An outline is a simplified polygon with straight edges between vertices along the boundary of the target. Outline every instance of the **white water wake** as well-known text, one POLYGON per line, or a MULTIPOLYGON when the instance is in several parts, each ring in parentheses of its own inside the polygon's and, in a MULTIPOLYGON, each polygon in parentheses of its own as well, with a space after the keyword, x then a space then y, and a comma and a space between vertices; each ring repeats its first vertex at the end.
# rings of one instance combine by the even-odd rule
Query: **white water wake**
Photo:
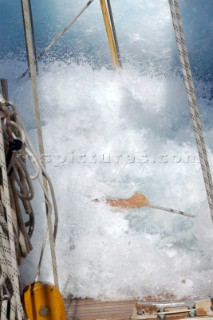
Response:
MULTIPOLYGON (((59 206, 60 219, 57 249, 60 280, 62 288, 68 276, 72 276, 66 293, 77 296, 110 299, 120 299, 167 293, 173 293, 178 296, 189 295, 207 295, 212 293, 212 246, 213 230, 206 201, 206 197, 182 80, 175 76, 168 78, 161 76, 153 78, 141 76, 137 70, 127 64, 122 72, 115 73, 104 68, 96 72, 89 66, 70 65, 55 63, 39 76, 39 87, 42 113, 47 165, 54 183, 59 206), (153 203, 196 213, 198 218, 192 219, 161 212, 147 208, 135 210, 118 210, 106 206, 104 202, 97 204, 91 201, 97 198, 101 199, 131 196, 135 191, 142 191, 153 203)), ((50 258, 46 258, 43 279, 50 279, 50 258)), ((21 100, 22 91, 26 92, 29 85, 29 80, 17 94, 16 99, 21 100)), ((33 106, 30 95, 25 98, 25 103, 31 111, 33 106)), ((200 99, 203 106, 207 105, 208 99, 200 99)), ((207 142, 212 133, 210 129, 207 133, 207 142)), ((209 159, 212 163, 212 151, 209 159)), ((28 114, 24 107, 23 113, 28 114)))
MULTIPOLYGON (((110 62, 99 5, 94 6, 94 11, 88 12, 52 53, 63 51, 60 61, 43 65, 38 80, 45 144, 47 166, 55 186, 60 215, 57 243, 58 264, 61 287, 63 288, 68 277, 70 278, 66 293, 79 297, 90 297, 98 299, 123 299, 168 293, 173 293, 178 296, 203 296, 212 295, 212 250, 213 230, 209 212, 182 79, 172 72, 177 59, 173 32, 167 0, 144 0, 142 4, 137 0, 131 2, 124 0, 121 7, 119 0, 113 3, 116 23, 124 65, 124 69, 117 73, 99 66, 110 62), (141 191, 154 203, 196 213, 198 218, 192 219, 161 212, 149 208, 127 211, 113 209, 105 205, 104 198, 130 197, 135 191, 141 191), (63 63, 68 53, 72 53, 72 61, 80 59, 81 63, 63 63), (95 68, 83 61, 86 55, 95 68), (91 201, 97 198, 104 200, 98 204, 91 201), (66 47, 65 42, 71 39, 71 44, 66 47)), ((10 81, 10 98, 18 105, 31 136, 36 140, 30 80, 10 81)), ((37 213, 34 251, 27 260, 22 270, 23 280, 26 284, 33 281, 41 245, 45 218, 38 198, 35 203, 37 213)), ((212 119, 211 98, 211 85, 200 81, 196 86, 206 131, 206 139, 209 150, 210 164, 213 160, 212 125, 208 119, 212 119)), ((2 60, 0 64, 0 75, 12 79, 24 71, 23 62, 2 60)), ((61 18, 56 25, 61 31, 61 23, 69 20, 72 12, 64 9, 65 0, 62 5, 55 1, 51 14, 55 11, 61 18)), ((43 268, 42 279, 51 281, 51 262, 47 247, 43 268)), ((71 8, 76 11, 81 4, 80 0, 71 8)), ((41 38, 42 48, 46 40, 41 38)), ((208 59, 199 63, 204 65, 208 59)))

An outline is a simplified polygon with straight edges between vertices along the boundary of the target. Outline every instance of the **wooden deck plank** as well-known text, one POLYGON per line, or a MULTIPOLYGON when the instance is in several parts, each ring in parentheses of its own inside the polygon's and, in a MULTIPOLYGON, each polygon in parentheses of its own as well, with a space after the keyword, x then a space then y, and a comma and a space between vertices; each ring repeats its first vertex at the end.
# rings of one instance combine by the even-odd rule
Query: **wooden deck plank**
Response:
POLYGON ((65 301, 65 305, 67 317, 67 320, 129 320, 131 316, 133 308, 135 304, 136 300, 128 301, 108 301, 104 302, 100 301, 95 301, 91 299, 67 299, 65 301))
MULTIPOLYGON (((127 301, 97 301, 90 299, 76 299, 70 298, 65 300, 65 309, 66 307, 67 320, 130 320, 130 318, 137 320, 138 318, 135 306, 136 302, 141 304, 135 300, 127 301), (135 312, 133 312, 133 307, 134 309, 135 312)), ((177 302, 186 301, 186 299, 180 300, 176 300, 163 296, 159 299, 153 299, 149 297, 146 298, 142 301, 150 302, 150 301, 154 302, 161 301, 169 302, 170 301, 177 302)), ((175 316, 173 315, 166 318, 172 320, 179 319, 177 320, 186 319, 190 319, 188 318, 181 318, 180 315, 175 316)), ((204 317, 205 320, 210 320, 210 317, 204 317)), ((199 316, 197 319, 201 320, 199 316)))

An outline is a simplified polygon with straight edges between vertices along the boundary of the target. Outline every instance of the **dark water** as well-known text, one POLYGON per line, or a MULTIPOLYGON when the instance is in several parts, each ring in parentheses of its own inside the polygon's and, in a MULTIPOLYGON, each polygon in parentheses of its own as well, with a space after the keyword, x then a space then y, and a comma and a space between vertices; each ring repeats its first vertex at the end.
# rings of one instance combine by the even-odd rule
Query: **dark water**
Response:
MULTIPOLYGON (((144 66, 151 65, 150 70, 154 62, 157 69, 160 69, 162 65, 168 69, 176 69, 178 64, 178 59, 174 42, 173 49, 171 53, 173 57, 173 65, 166 63, 167 57, 162 49, 168 44, 166 39, 162 40, 163 46, 159 43, 159 49, 157 53, 153 50, 160 34, 156 33, 151 39, 146 36, 149 25, 149 18, 153 19, 153 23, 162 23, 157 14, 155 18, 155 9, 149 8, 148 2, 143 0, 131 2, 125 1, 122 6, 114 0, 112 4, 123 60, 136 64, 144 71, 144 66), (145 37, 133 45, 134 51, 127 48, 127 42, 128 34, 132 32, 137 33, 143 32, 144 29, 145 37), (147 41, 153 43, 153 49, 151 44, 147 44, 147 41)), ((104 28, 99 5, 99 1, 95 1, 79 20, 72 27, 54 48, 50 51, 45 59, 54 59, 67 61, 71 59, 77 62, 87 61, 95 66, 107 65, 109 68, 111 63, 104 33, 104 28)), ((213 0, 179 0, 180 4, 186 36, 193 72, 197 79, 212 80, 213 68, 212 50, 213 46, 213 23, 212 19, 213 7, 213 0)), ((52 0, 41 1, 31 0, 35 26, 35 35, 38 54, 57 35, 68 22, 84 5, 85 1, 81 0, 75 1, 75 3, 65 0, 60 1, 52 0)), ((24 61, 25 57, 25 47, 23 29, 21 8, 20 1, 4 0, 0 0, 1 15, 0 24, 0 40, 1 46, 0 59, 16 57, 24 61)))

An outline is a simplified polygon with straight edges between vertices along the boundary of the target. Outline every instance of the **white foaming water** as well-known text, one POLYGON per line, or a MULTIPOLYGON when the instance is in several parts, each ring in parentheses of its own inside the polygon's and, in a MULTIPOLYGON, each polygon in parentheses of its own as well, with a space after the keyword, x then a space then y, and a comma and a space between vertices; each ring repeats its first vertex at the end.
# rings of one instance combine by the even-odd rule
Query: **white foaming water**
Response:
MULTIPOLYGON (((70 65, 55 63, 39 76, 39 87, 42 112, 46 156, 49 172, 53 180, 59 206, 60 218, 57 249, 60 280, 62 288, 68 276, 72 275, 66 293, 82 297, 89 297, 105 299, 121 299, 166 293, 173 293, 178 296, 191 295, 209 295, 212 291, 212 230, 201 173, 184 91, 182 80, 176 77, 143 77, 133 67, 126 65, 123 71, 115 73, 104 68, 96 72, 89 66, 70 65), (91 200, 132 196, 135 191, 141 191, 154 203, 196 213, 197 219, 187 218, 146 208, 135 210, 120 210, 109 207, 103 202, 97 204, 91 200)), ((50 279, 50 257, 45 260, 43 279, 50 279)), ((30 84, 28 80, 22 87, 22 91, 16 91, 16 99, 20 101, 30 84)), ((23 100, 30 110, 33 106, 30 94, 23 100)), ((207 138, 212 133, 207 131, 207 138)), ((212 152, 209 157, 212 163, 212 152)))
MULTIPOLYGON (((159 54, 163 66, 172 64, 172 47, 174 43, 167 1, 145 1, 140 6, 136 0, 131 7, 132 17, 125 0, 118 21, 120 28, 121 50, 125 61, 131 60, 133 64, 125 64, 123 70, 116 73, 104 68, 95 71, 88 65, 58 62, 45 67, 46 71, 41 71, 38 78, 40 103, 41 103, 47 167, 54 184, 60 213, 57 247, 58 265, 61 287, 63 288, 68 277, 71 277, 66 292, 78 297, 89 297, 101 299, 126 299, 134 297, 172 293, 179 297, 189 295, 200 296, 212 294, 212 247, 213 229, 206 201, 206 197, 182 80, 174 75, 166 76, 162 75, 142 76, 138 69, 146 71, 142 74, 148 74, 159 54), (154 203, 161 205, 196 213, 198 218, 192 219, 147 208, 135 210, 120 210, 106 206, 104 199, 109 198, 129 197, 137 191, 141 191, 154 203), (121 23, 127 15, 129 24, 127 33, 127 22, 121 23), (99 203, 92 202, 96 198, 104 200, 99 203), (145 58, 144 64, 134 67, 145 58), (143 20, 138 19, 143 12, 143 20)), ((21 105, 20 110, 32 136, 35 137, 34 123, 31 115, 33 106, 30 81, 11 83, 11 99, 21 105)), ((27 260, 23 268, 26 283, 33 280, 39 253, 44 218, 44 214, 38 214, 34 243, 35 251, 27 260)), ((85 31, 87 39, 97 48, 100 44, 102 30, 89 26, 85 31)), ((47 248, 42 275, 43 279, 51 281, 51 262, 47 248)), ((14 68, 4 62, 0 64, 3 75, 5 69, 9 74, 20 72, 22 65, 16 62, 14 68)), ((206 111, 209 103, 208 86, 201 82, 199 88, 204 88, 205 97, 199 99, 202 107, 206 111)), ((206 133, 206 139, 211 148, 209 152, 210 164, 213 158, 210 137, 212 133, 211 127, 206 133)), ((39 212, 41 208, 37 200, 35 206, 39 212)), ((115 1, 115 8, 118 13, 119 3, 115 1)), ((94 10, 94 22, 97 14, 94 10)), ((84 23, 90 20, 86 17, 84 23)))

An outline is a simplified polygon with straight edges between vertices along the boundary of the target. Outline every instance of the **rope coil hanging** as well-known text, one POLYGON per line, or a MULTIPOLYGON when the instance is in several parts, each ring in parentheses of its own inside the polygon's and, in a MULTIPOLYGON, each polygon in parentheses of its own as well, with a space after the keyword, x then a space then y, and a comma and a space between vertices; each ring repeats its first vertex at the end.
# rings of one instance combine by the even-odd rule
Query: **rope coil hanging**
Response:
POLYGON ((1 282, 5 283, 1 287, 1 298, 4 302, 2 305, 1 312, 2 316, 1 319, 7 319, 8 307, 7 309, 8 301, 5 296, 11 296, 10 303, 11 303, 10 314, 11 319, 24 319, 24 314, 20 298, 19 274, 18 270, 16 252, 15 238, 14 233, 12 212, 10 202, 10 198, 6 164, 4 142, 3 129, 2 124, 2 120, 0 120, 0 156, 1 178, 2 187, 1 194, 1 223, 0 228, 1 250, 1 282), (5 285, 7 280, 10 281, 9 286, 5 285))
POLYGON ((190 110, 196 142, 200 161, 206 192, 211 215, 213 221, 213 189, 212 178, 208 158, 205 142, 203 134, 198 105, 192 75, 189 58, 188 52, 186 44, 184 32, 179 6, 177 0, 169 0, 169 4, 171 13, 175 36, 178 48, 179 56, 183 75, 184 83, 187 95, 188 102, 190 110))
POLYGON ((20 297, 20 292, 18 264, 21 258, 26 256, 32 249, 30 238, 32 236, 34 224, 33 213, 29 200, 33 195, 33 190, 30 183, 28 184, 30 179, 26 167, 23 145, 17 129, 18 125, 14 125, 16 120, 14 109, 10 112, 4 107, 10 104, 1 99, 0 104, 1 111, 0 126, 0 165, 1 169, 0 190, 0 269, 1 273, 0 280, 0 294, 1 320, 16 319, 20 320, 25 318, 20 297), (24 223, 20 207, 19 199, 21 200, 24 208, 27 215, 31 216, 27 223, 24 223), (20 142, 17 149, 11 148, 12 143, 20 142), (29 189, 31 195, 29 198, 29 189), (31 186, 30 189, 26 186, 31 186))
POLYGON ((53 208, 57 216, 57 210, 56 201, 52 184, 45 169, 37 156, 15 107, 12 103, 8 101, 0 100, 0 163, 1 167, 0 184, 0 298, 1 320, 20 320, 25 319, 20 298, 21 293, 21 289, 19 285, 19 277, 18 266, 21 262, 21 258, 25 258, 32 249, 31 239, 34 229, 34 213, 31 205, 31 201, 34 195, 34 189, 32 183, 33 180, 38 179, 41 186, 45 193, 41 176, 45 176, 49 187, 51 198, 46 194, 45 202, 48 209, 48 214, 51 214, 53 208), (29 159, 34 172, 30 175, 27 169, 28 165, 29 159), (23 209, 28 218, 23 220, 23 209))
MULTIPOLYGON (((28 0, 22 0, 23 8, 23 13, 26 32, 26 37, 29 56, 30 75, 31 75, 33 94, 35 111, 37 132, 40 156, 44 155, 44 148, 42 132, 41 126, 40 113, 38 95, 37 90, 36 69, 34 57, 33 52, 33 44, 30 20, 30 10, 28 0)), ((48 228, 50 244, 50 248, 52 261, 52 266, 55 286, 59 287, 56 256, 55 251, 55 242, 53 234, 52 219, 47 207, 46 208, 46 212, 48 228)), ((43 175, 44 195, 46 199, 48 196, 48 189, 46 177, 43 175)), ((43 160, 42 163, 43 167, 45 168, 45 164, 43 160)))

